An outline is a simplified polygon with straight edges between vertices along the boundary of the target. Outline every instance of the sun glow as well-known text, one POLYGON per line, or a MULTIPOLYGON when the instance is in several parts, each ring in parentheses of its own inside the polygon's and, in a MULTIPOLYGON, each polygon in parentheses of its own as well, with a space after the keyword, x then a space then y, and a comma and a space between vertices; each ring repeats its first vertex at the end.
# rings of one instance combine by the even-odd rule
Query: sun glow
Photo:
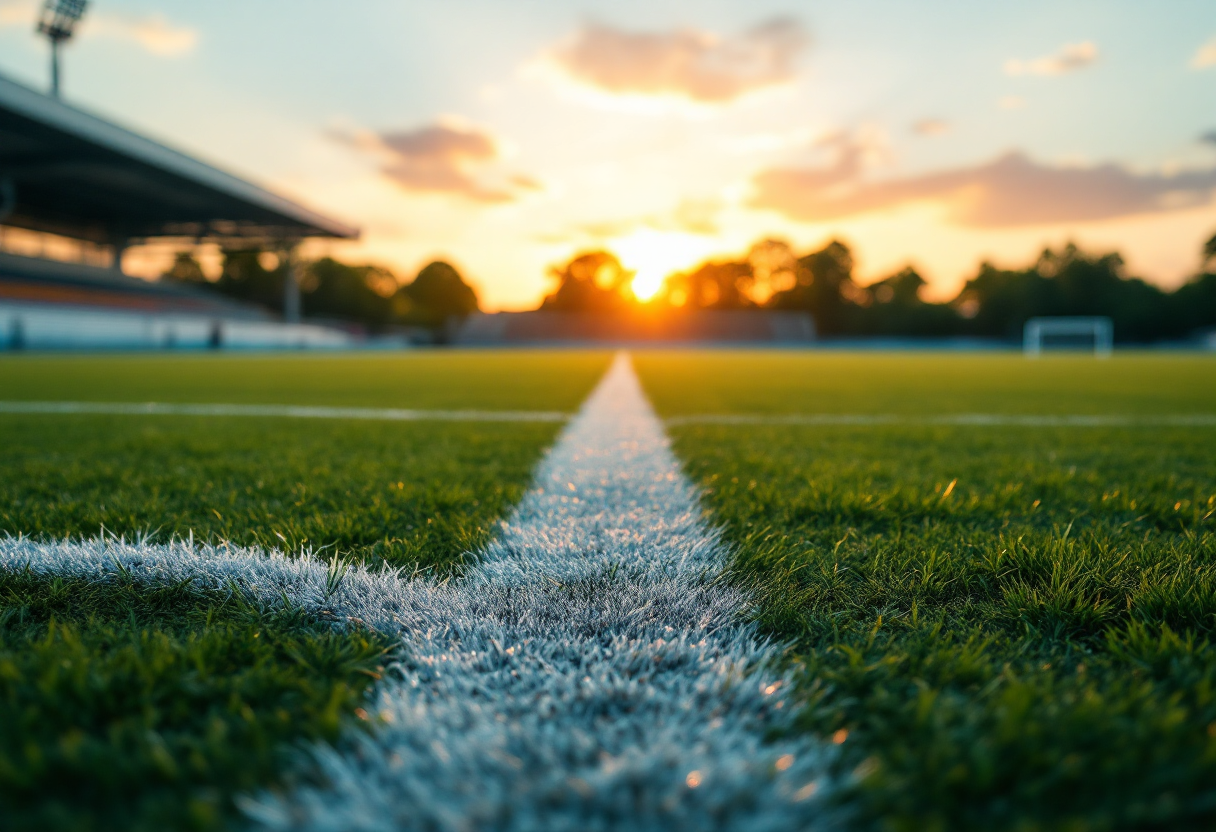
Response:
POLYGON ((692 267, 710 253, 712 241, 702 236, 683 233, 663 232, 651 229, 642 229, 610 242, 609 248, 616 253, 623 265, 635 273, 630 285, 635 297, 642 302, 650 301, 659 293, 665 280, 671 273, 692 267))

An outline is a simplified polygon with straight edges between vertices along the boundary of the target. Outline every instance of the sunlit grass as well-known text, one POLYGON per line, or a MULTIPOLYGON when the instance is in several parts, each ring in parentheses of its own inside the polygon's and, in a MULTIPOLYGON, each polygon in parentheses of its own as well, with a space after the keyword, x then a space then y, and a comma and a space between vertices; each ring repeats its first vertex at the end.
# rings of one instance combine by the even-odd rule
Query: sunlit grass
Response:
MULTIPOLYGON (((377 635, 249 606, 238 597, 199 595, 186 586, 168 587, 46 579, 0 571, 0 827, 6 830, 217 829, 241 824, 233 798, 311 774, 297 750, 309 740, 332 740, 352 727, 391 641, 377 635)), ((537 461, 560 427, 557 423, 384 422, 181 416, 2 415, 0 424, 0 532, 49 539, 100 533, 224 540, 297 551, 302 547, 373 562, 451 570, 487 541, 495 523, 524 492, 537 461)), ((281 403, 462 409, 575 410, 607 365, 606 353, 435 353, 401 356, 25 356, 0 360, 0 399, 281 403)))
POLYGON ((296 750, 306 740, 331 740, 360 721, 353 716, 388 657, 389 638, 351 628, 342 632, 293 612, 268 613, 245 604, 238 595, 223 597, 195 593, 185 586, 153 588, 122 582, 100 584, 82 580, 39 579, 25 574, 0 572, 0 816, 4 830, 145 830, 226 828, 239 817, 234 796, 306 774, 296 750))
MULTIPOLYGON (((229 417, 53 415, 0 415, 0 532, 45 538, 99 534, 189 536, 295 550, 309 546, 402 565, 449 566, 485 543, 495 521, 527 486, 533 465, 560 427, 553 423, 380 422, 229 417)), ((401 356, 202 356, 24 357, 0 361, 5 398, 200 401, 544 410, 573 410, 587 394, 607 364, 606 353, 432 353, 401 356)))
POLYGON ((102 530, 130 537, 150 533, 162 541, 172 536, 260 545, 292 551, 305 547, 401 565, 449 567, 487 542, 495 521, 526 489, 533 466, 560 426, 552 423, 397 423, 224 417, 220 418, 124 416, 0 416, 0 430, 8 440, 0 446, 0 532, 46 538, 93 536, 102 530))
MULTIPOLYGON (((822 736, 844 738, 844 765, 862 779, 852 795, 868 825, 886 830, 1210 828, 1216 817, 1216 512, 1216 428, 1122 429, 873 426, 859 427, 693 426, 673 428, 677 448, 737 550, 738 575, 759 592, 758 618, 768 633, 790 643, 806 708, 801 727, 822 736)), ((665 414, 701 412, 1056 412, 1175 413, 1211 409, 1216 363, 1207 358, 1154 356, 1098 362, 1067 358, 1036 362, 985 356, 804 356, 752 354, 745 380, 743 356, 652 355, 637 361, 646 387, 665 414)))
POLYGON ((754 350, 750 351, 653 352, 636 355, 635 364, 645 373, 648 393, 663 416, 709 413, 769 413, 928 414, 985 413, 1032 414, 1167 414, 1216 413, 1216 363, 1209 355, 1157 353, 1119 354, 1105 361, 1082 355, 1051 355, 1031 361, 1016 353, 863 353, 754 350))
POLYGON ((0 355, 0 400, 31 400, 133 402, 206 402, 412 408, 574 411, 605 369, 610 355, 601 351, 518 351, 454 351, 376 354, 172 354, 93 356, 65 355, 0 355))

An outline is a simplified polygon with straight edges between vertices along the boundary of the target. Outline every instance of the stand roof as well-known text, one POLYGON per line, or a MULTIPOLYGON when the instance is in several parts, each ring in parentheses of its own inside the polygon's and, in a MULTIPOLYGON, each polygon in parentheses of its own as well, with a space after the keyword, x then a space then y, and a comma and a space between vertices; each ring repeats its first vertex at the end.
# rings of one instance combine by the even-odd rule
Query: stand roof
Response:
POLYGON ((10 182, 16 201, 3 224, 106 244, 125 240, 167 236, 278 241, 290 241, 308 237, 356 238, 358 230, 187 155, 0 76, 0 203, 10 182))

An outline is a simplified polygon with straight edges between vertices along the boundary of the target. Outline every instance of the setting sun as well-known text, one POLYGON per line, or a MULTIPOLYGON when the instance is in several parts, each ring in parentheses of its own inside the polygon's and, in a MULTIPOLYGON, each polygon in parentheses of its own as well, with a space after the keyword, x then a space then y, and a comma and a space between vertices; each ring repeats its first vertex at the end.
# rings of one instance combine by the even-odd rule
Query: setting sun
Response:
POLYGON ((664 281, 671 273, 689 268, 705 258, 712 247, 712 241, 702 236, 685 233, 659 231, 651 229, 643 229, 611 242, 610 247, 618 256, 622 264, 634 273, 630 286, 637 300, 646 302, 654 298, 662 288, 664 281))

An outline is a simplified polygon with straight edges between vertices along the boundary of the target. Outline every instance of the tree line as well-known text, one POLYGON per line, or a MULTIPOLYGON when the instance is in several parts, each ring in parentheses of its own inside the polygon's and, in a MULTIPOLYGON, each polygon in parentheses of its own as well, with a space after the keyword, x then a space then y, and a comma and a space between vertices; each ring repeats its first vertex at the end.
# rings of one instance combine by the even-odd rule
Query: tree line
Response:
MULTIPOLYGON (((423 267, 411 282, 403 282, 391 270, 376 265, 349 265, 327 257, 298 264, 301 311, 306 318, 354 324, 376 335, 405 327, 419 327, 442 333, 450 318, 461 319, 479 309, 477 294, 452 264, 437 260, 423 267)), ((198 287, 278 313, 283 311, 288 265, 277 256, 259 249, 224 250, 220 278, 210 281, 192 252, 178 252, 171 268, 163 274, 161 280, 198 287)))
MULTIPOLYGON (((782 240, 759 241, 742 258, 711 260, 687 272, 671 275, 647 307, 659 311, 698 309, 762 309, 804 311, 813 316, 820 335, 843 337, 971 337, 1017 339, 1027 319, 1038 316, 1109 316, 1113 321, 1116 340, 1132 343, 1184 339, 1205 328, 1216 326, 1216 273, 1207 270, 1216 260, 1216 235, 1204 247, 1200 272, 1171 293, 1129 274, 1119 253, 1088 254, 1071 243, 1058 250, 1045 249, 1033 263, 1021 269, 1002 269, 985 261, 951 301, 939 303, 923 300, 924 277, 910 266, 864 287, 855 280, 853 252, 845 243, 835 239, 820 249, 800 255, 782 240)), ((631 275, 609 251, 583 252, 550 272, 558 286, 541 303, 544 310, 605 314, 622 313, 638 305, 630 289, 631 275)))
MULTIPOLYGON (((1025 321, 1036 316, 1099 315, 1112 318, 1117 341, 1130 343, 1185 339, 1216 324, 1215 235, 1203 248, 1200 271, 1176 290, 1168 291, 1128 274, 1118 253, 1090 254, 1069 243, 1059 250, 1045 249, 1034 262, 1021 269, 1004 269, 983 262, 954 299, 940 303, 923 300, 925 278, 911 266, 863 287, 854 277, 854 256, 848 245, 836 239, 816 250, 800 254, 782 240, 758 241, 741 257, 710 260, 686 272, 672 274, 645 308, 663 314, 698 309, 762 309, 809 312, 820 334, 831 337, 970 337, 1018 339, 1025 321)), ((427 328, 441 340, 450 323, 479 310, 477 294, 455 267, 444 261, 430 262, 408 283, 387 268, 371 265, 352 265, 326 258, 299 264, 301 307, 304 317, 356 325, 374 334, 410 327, 427 328)), ((634 314, 641 304, 631 291, 632 273, 609 251, 584 252, 549 270, 557 286, 542 302, 541 310, 598 314, 634 314)), ((210 281, 191 252, 181 252, 161 279, 199 287, 276 312, 283 311, 286 264, 259 249, 225 250, 220 278, 210 281)))

